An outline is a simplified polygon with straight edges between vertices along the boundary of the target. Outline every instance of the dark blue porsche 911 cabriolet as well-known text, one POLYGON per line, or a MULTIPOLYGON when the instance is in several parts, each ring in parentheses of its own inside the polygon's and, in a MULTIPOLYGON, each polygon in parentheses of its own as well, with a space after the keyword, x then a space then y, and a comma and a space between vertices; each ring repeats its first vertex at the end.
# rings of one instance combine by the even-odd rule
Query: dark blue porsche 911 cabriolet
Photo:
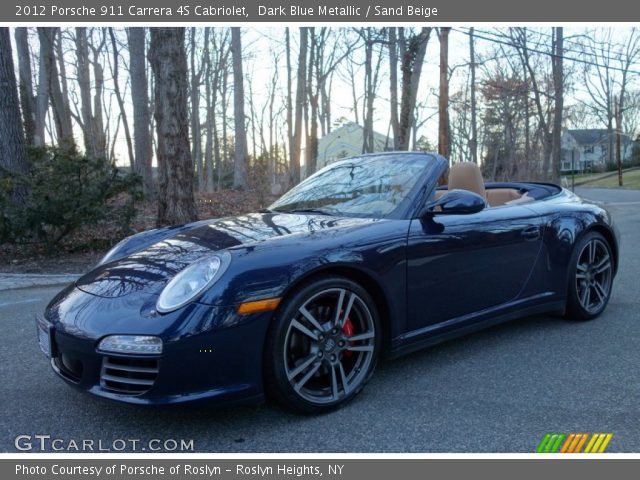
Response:
POLYGON ((437 186, 448 170, 448 160, 434 154, 404 152, 366 155, 333 163, 296 186, 267 209, 256 213, 146 231, 119 242, 94 269, 55 296, 37 322, 40 346, 49 357, 54 371, 69 384, 99 396, 130 403, 164 404, 206 399, 222 402, 259 401, 266 395, 287 407, 304 413, 329 410, 353 398, 364 386, 382 355, 395 356, 513 318, 544 312, 560 313, 578 321, 597 317, 607 306, 618 264, 618 237, 608 212, 555 185, 539 183, 484 183, 479 168, 473 163, 457 163, 450 168, 447 185, 437 186))

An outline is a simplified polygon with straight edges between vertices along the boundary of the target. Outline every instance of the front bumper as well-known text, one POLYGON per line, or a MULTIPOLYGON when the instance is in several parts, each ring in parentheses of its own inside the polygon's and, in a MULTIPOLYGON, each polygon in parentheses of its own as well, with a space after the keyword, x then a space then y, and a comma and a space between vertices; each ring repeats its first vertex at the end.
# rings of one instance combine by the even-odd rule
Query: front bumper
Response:
MULTIPOLYGON (((232 403, 244 401, 259 401, 263 398, 262 365, 264 340, 272 312, 249 315, 230 326, 201 331, 197 333, 184 332, 181 336, 172 331, 169 341, 165 341, 162 355, 144 355, 105 353, 96 349, 102 337, 90 338, 82 333, 71 333, 65 324, 46 321, 43 317, 37 317, 40 345, 45 337, 40 331, 49 332, 49 346, 51 365, 55 373, 73 387, 104 398, 134 404, 172 404, 206 399, 220 403, 232 403)), ((220 307, 214 307, 199 305, 191 315, 199 313, 228 318, 229 312, 220 307)))

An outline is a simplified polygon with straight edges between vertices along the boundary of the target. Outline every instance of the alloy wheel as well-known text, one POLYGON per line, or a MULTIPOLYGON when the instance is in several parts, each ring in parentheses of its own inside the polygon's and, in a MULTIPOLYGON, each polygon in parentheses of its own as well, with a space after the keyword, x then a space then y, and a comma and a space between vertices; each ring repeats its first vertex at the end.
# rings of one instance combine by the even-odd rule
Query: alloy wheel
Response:
POLYGON ((603 241, 599 238, 593 238, 584 245, 584 246, 578 257, 578 262, 576 268, 575 282, 577 297, 582 308, 590 314, 594 314, 600 311, 606 303, 610 294, 613 274, 613 268, 611 256, 607 247, 603 241))
POLYGON ((345 288, 328 288, 313 295, 301 305, 289 323, 285 337, 284 360, 286 377, 294 391, 306 401, 319 405, 335 403, 346 397, 363 384, 367 377, 371 363, 374 358, 376 331, 372 314, 365 301, 357 293, 345 288))

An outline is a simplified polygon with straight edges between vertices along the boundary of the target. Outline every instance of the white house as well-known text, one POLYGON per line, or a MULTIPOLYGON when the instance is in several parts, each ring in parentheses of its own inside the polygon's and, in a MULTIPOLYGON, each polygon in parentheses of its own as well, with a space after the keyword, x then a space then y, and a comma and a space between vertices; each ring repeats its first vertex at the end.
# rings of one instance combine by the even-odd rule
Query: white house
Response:
MULTIPOLYGON (((319 169, 337 160, 362 154, 364 134, 364 128, 353 122, 349 122, 331 132, 318 140, 318 145, 317 168, 319 169)), ((373 152, 380 152, 392 149, 393 144, 392 139, 388 139, 387 136, 374 132, 374 145, 373 152)))
MULTIPOLYGON (((610 137, 607 129, 577 129, 573 130, 563 130, 561 139, 562 157, 561 172, 573 171, 584 171, 601 170, 605 168, 609 160, 610 137)), ((625 134, 621 134, 621 156, 623 161, 629 161, 632 156, 634 143, 631 137, 625 134)), ((612 144, 614 149, 612 157, 615 159, 615 147, 616 143, 615 132, 613 133, 612 144)))

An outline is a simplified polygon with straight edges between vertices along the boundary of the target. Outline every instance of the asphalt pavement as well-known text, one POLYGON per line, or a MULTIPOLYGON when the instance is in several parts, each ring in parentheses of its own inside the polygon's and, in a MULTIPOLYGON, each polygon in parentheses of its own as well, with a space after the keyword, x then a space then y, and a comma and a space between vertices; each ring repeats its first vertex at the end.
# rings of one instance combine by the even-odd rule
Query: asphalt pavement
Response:
POLYGON ((101 441, 102 448, 120 448, 119 440, 140 440, 140 449, 151 439, 192 440, 195 451, 206 452, 533 452, 546 432, 613 432, 607 452, 640 452, 640 301, 637 282, 640 269, 640 191, 577 188, 584 197, 608 204, 622 235, 621 265, 609 306, 598 320, 577 323, 554 317, 538 316, 515 321, 392 361, 383 362, 363 392, 347 406, 330 414, 312 417, 291 414, 272 405, 218 408, 204 405, 154 408, 136 407, 109 402, 73 390, 55 376, 37 345, 33 317, 61 287, 33 287, 0 291, 0 321, 3 326, 0 353, 0 396, 3 408, 0 414, 0 451, 16 452, 16 436, 25 435, 38 452, 38 434, 62 440, 55 445, 73 452, 73 444, 86 440, 101 441))

